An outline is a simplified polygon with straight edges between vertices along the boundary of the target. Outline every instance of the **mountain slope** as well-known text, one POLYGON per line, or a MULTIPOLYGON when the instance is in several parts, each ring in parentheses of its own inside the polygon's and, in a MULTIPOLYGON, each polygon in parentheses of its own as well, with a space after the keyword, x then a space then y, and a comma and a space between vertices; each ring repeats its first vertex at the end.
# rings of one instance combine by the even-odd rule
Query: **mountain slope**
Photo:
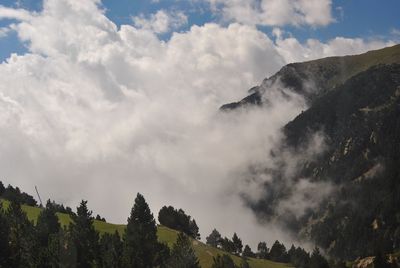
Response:
POLYGON ((249 202, 249 205, 261 219, 275 221, 289 230, 300 239, 309 240, 325 250, 329 255, 337 258, 351 260, 360 257, 373 256, 377 250, 389 253, 400 250, 400 45, 390 47, 354 56, 327 58, 308 62, 289 64, 269 79, 265 79, 261 85, 250 90, 251 94, 240 102, 225 105, 220 109, 227 110, 256 105, 268 105, 269 100, 264 97, 265 92, 276 85, 280 88, 287 88, 303 96, 309 105, 309 109, 303 112, 286 125, 283 130, 285 137, 283 144, 270 154, 277 155, 281 152, 290 152, 298 157, 306 153, 308 143, 315 134, 323 137, 324 146, 313 150, 319 151, 318 156, 311 159, 304 158, 289 182, 285 179, 286 165, 282 165, 273 170, 261 170, 273 178, 271 182, 265 183, 266 194, 257 202, 249 202), (280 205, 296 194, 299 189, 292 186, 305 178, 308 184, 316 186, 304 194, 302 198, 317 202, 302 213, 282 210, 280 205), (324 192, 329 185, 329 193, 324 192))
POLYGON ((343 83, 353 76, 379 64, 387 64, 400 63, 400 44, 395 46, 368 52, 360 55, 339 57, 331 57, 305 62, 288 64, 282 68, 279 72, 262 82, 260 86, 256 86, 249 90, 250 95, 240 101, 224 105, 220 109, 227 110, 236 108, 241 106, 258 104, 259 105, 263 103, 263 94, 271 85, 279 81, 283 87, 290 88, 294 91, 304 96, 310 105, 315 99, 333 89, 337 86, 343 83))
POLYGON ((287 142, 290 146, 297 148, 306 141, 311 132, 323 131, 328 149, 316 160, 308 163, 299 172, 298 177, 310 177, 312 181, 329 181, 335 185, 335 193, 313 213, 302 219, 300 224, 303 235, 315 241, 332 255, 344 258, 372 255, 378 246, 388 253, 400 247, 400 97, 400 65, 376 66, 348 80, 347 82, 318 99, 310 109, 300 115, 285 127, 287 142))
MULTIPOLYGON (((208 268, 212 266, 214 256, 225 254, 227 253, 219 249, 211 247, 197 240, 193 240, 193 247, 200 261, 201 267, 208 268)), ((113 224, 100 221, 94 219, 94 225, 96 229, 100 234, 107 233, 113 234, 116 230, 122 235, 125 231, 126 226, 121 224, 113 224)), ((174 244, 177 238, 178 232, 164 226, 158 226, 158 233, 157 233, 159 241, 165 243, 170 247, 174 244)), ((287 264, 274 262, 267 260, 262 260, 253 258, 249 258, 249 263, 251 268, 286 268, 291 266, 287 264)), ((22 205, 22 209, 27 215, 29 220, 33 221, 35 224, 42 208, 25 205, 22 205)), ((70 224, 72 220, 68 214, 57 213, 61 225, 65 226, 70 224)), ((229 254, 238 266, 242 260, 239 257, 229 254)), ((8 207, 9 201, 4 200, 0 200, 4 207, 8 207)))

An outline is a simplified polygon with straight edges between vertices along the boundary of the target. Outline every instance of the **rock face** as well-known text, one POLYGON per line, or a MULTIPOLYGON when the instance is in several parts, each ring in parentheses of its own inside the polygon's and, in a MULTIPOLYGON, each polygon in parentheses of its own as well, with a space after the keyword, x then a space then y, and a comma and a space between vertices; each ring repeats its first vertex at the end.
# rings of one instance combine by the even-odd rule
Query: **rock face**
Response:
POLYGON ((285 131, 288 145, 297 149, 306 140, 309 134, 318 131, 323 131, 328 149, 316 160, 309 163, 300 171, 300 175, 310 177, 314 181, 330 180, 336 187, 337 191, 327 202, 301 223, 304 234, 335 256, 349 258, 373 254, 374 248, 379 246, 389 252, 400 246, 400 117, 400 65, 377 66, 359 74, 315 101, 310 109, 300 115, 285 127, 285 131))
MULTIPOLYGON (((309 104, 309 109, 299 115, 284 127, 286 138, 283 148, 301 154, 304 147, 314 133, 322 133, 327 148, 318 157, 304 161, 295 174, 295 178, 307 178, 312 182, 320 183, 324 182, 332 184, 333 190, 320 201, 317 206, 307 210, 299 216, 295 213, 278 209, 281 200, 287 198, 287 187, 274 187, 280 184, 285 170, 265 171, 274 177, 273 182, 265 185, 267 194, 264 199, 249 204, 256 213, 264 219, 274 219, 303 239, 310 239, 332 256, 347 259, 373 255, 377 248, 387 253, 400 249, 400 45, 356 56, 338 57, 288 65, 282 68, 277 74, 266 80, 258 87, 252 89, 252 94, 239 102, 223 106, 223 110, 240 108, 249 105, 265 105, 269 101, 263 99, 264 91, 279 79, 281 84, 304 96, 309 104)), ((307 194, 312 196, 323 190, 322 186, 307 194)))

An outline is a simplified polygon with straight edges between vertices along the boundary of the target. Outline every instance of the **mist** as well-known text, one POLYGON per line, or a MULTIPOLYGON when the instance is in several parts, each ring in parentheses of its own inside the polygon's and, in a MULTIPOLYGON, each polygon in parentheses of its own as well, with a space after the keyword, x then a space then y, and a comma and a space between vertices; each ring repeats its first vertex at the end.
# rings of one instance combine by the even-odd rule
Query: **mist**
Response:
MULTIPOLYGON (((260 241, 291 241, 290 235, 273 224, 260 223, 242 197, 256 201, 265 194, 263 186, 272 178, 265 176, 248 177, 248 168, 274 167, 277 162, 271 155, 271 150, 279 147, 283 138, 282 127, 307 107, 303 98, 278 84, 271 85, 264 93, 269 102, 261 107, 249 107, 229 112, 219 112, 220 105, 243 98, 247 90, 273 74, 290 61, 343 53, 358 52, 386 45, 376 41, 369 43, 359 40, 355 47, 343 46, 347 49, 341 52, 333 48, 342 46, 341 41, 316 45, 332 46, 331 50, 321 50, 319 54, 308 55, 310 44, 294 43, 303 48, 304 54, 290 54, 294 40, 272 39, 254 26, 232 23, 225 27, 214 23, 191 27, 188 32, 174 32, 169 40, 162 40, 151 26, 124 25, 118 27, 106 17, 99 1, 47 0, 39 13, 16 9, 6 15, 18 21, 9 25, 9 31, 15 31, 30 51, 23 55, 12 55, 0 65, 0 173, 2 182, 15 185, 32 194, 36 184, 43 199, 52 199, 75 208, 81 199, 89 199, 89 207, 112 223, 125 223, 137 192, 145 196, 155 216, 163 205, 172 205, 185 211, 196 219, 203 239, 215 228, 230 238, 234 232, 253 247, 260 241)), ((283 211, 297 205, 304 209, 311 205, 295 202, 302 197, 293 196, 280 206, 283 211)), ((305 179, 295 186, 299 193, 312 190, 314 186, 305 179)), ((294 155, 283 155, 279 160, 296 163, 294 155)), ((320 150, 324 146, 318 146, 313 152, 320 150)))

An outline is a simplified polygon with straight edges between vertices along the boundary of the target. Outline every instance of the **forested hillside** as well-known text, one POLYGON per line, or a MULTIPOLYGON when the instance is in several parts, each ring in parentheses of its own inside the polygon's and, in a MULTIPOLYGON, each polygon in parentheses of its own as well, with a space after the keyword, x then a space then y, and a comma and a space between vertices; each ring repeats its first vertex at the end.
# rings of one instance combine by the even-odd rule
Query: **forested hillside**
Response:
MULTIPOLYGON (((292 246, 288 251, 283 244, 276 241, 269 249, 266 242, 260 242, 254 253, 248 245, 243 246, 242 241, 235 232, 232 239, 224 237, 215 229, 206 240, 206 244, 199 240, 198 228, 194 220, 181 209, 176 209, 170 206, 163 207, 159 213, 160 223, 170 226, 157 225, 153 216, 143 196, 138 194, 135 200, 127 225, 107 223, 99 214, 94 218, 87 205, 87 201, 82 201, 75 212, 67 207, 66 211, 60 212, 60 207, 65 207, 49 200, 44 208, 31 201, 35 199, 30 195, 16 188, 12 200, 3 199, 8 195, 0 195, 0 236, 2 243, 0 247, 0 267, 183 267, 246 268, 244 267, 259 268, 264 267, 268 268, 293 267, 289 262, 301 264, 305 267, 318 267, 327 262, 317 248, 310 254, 301 248, 292 246), (25 202, 18 202, 23 197, 28 197, 25 202)), ((6 189, 15 189, 9 185, 6 189)))
POLYGON ((283 132, 285 136, 283 144, 272 153, 279 155, 279 151, 290 152, 295 155, 305 154, 313 135, 318 135, 323 141, 319 148, 314 148, 318 153, 316 157, 302 160, 291 178, 293 185, 306 177, 309 184, 329 186, 329 193, 323 194, 322 186, 309 193, 309 199, 313 201, 312 196, 318 196, 318 206, 305 211, 300 215, 289 211, 281 212, 280 203, 293 195, 293 188, 285 179, 285 163, 275 170, 264 170, 260 172, 273 176, 273 181, 265 183, 266 195, 260 201, 248 203, 262 219, 277 220, 299 238, 314 242, 334 258, 349 260, 364 256, 372 256, 380 252, 390 253, 399 251, 400 247, 400 74, 400 45, 355 56, 337 57, 286 65, 281 71, 252 90, 252 94, 240 102, 222 106, 223 110, 247 107, 256 104, 260 106, 269 105, 268 99, 263 97, 272 85, 288 89, 301 95, 308 101, 309 108, 284 127, 283 132))

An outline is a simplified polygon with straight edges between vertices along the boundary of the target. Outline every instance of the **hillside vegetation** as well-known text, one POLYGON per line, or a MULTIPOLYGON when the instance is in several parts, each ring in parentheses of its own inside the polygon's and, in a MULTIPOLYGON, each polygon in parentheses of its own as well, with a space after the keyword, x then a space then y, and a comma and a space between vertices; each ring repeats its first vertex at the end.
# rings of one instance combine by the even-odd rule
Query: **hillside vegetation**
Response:
MULTIPOLYGON (((318 156, 301 160, 294 173, 287 178, 285 159, 276 169, 270 170, 260 168, 260 175, 272 177, 271 182, 265 182, 264 186, 267 193, 256 203, 250 202, 249 206, 263 219, 270 219, 284 226, 300 239, 309 240, 321 248, 332 258, 347 261, 391 254, 400 250, 400 76, 400 44, 390 47, 353 56, 333 57, 299 63, 288 64, 277 73, 249 91, 250 95, 239 102, 224 105, 221 109, 227 111, 241 107, 256 106, 267 106, 274 101, 267 98, 269 90, 280 90, 284 97, 291 98, 286 92, 296 93, 304 97, 309 107, 290 122, 283 127, 285 137, 282 146, 273 149, 272 155, 278 155, 282 151, 301 155, 311 148, 318 156), (306 201, 324 191, 321 187, 329 185, 331 190, 318 199, 318 204, 298 215, 295 211, 281 211, 278 206, 295 195, 296 186, 304 177, 309 184, 317 185, 316 190, 305 195, 306 201), (322 140, 322 144, 312 148, 312 139, 316 136, 322 140)), ((399 260, 390 259, 390 264, 399 265, 399 260)))
MULTIPOLYGON (((211 267, 213 262, 213 257, 227 253, 219 249, 206 245, 199 241, 192 239, 193 247, 200 261, 201 267, 206 268, 211 267)), ((125 231, 126 225, 109 223, 97 220, 94 220, 95 229, 101 234, 107 233, 112 234, 117 230, 121 236, 125 231)), ((167 244, 171 248, 176 241, 178 234, 178 232, 163 226, 158 226, 157 233, 159 241, 167 244)), ((279 268, 292 267, 291 265, 253 258, 249 258, 249 263, 251 268, 279 268)), ((29 220, 35 223, 42 209, 40 208, 26 205, 22 205, 22 209, 27 215, 29 220)), ((72 221, 70 215, 62 213, 57 213, 61 226, 68 226, 72 221)), ((239 257, 229 254, 238 266, 241 260, 239 257)), ((0 200, 5 209, 9 206, 10 202, 6 200, 0 200)))
POLYGON ((221 107, 222 110, 229 110, 250 105, 261 105, 268 104, 269 101, 263 97, 265 92, 275 83, 280 87, 285 88, 289 88, 303 96, 310 106, 320 97, 344 83, 352 77, 365 71, 374 66, 383 65, 400 64, 400 45, 394 46, 368 52, 363 54, 340 57, 331 57, 304 62, 288 64, 271 77, 267 78, 258 86, 253 87, 249 91, 250 95, 237 102, 226 104, 221 107))

